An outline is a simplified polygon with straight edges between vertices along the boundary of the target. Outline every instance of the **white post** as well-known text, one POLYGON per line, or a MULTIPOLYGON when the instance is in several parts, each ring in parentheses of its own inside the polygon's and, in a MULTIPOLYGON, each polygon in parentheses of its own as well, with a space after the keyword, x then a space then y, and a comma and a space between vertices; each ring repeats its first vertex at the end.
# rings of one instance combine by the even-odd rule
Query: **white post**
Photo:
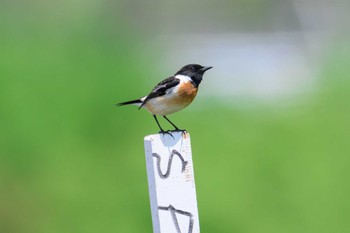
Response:
POLYGON ((171 136, 167 134, 161 134, 149 135, 145 137, 144 141, 146 156, 146 160, 151 208, 152 215, 153 229, 153 233, 200 233, 196 194, 190 141, 190 137, 189 133, 175 132, 171 136))

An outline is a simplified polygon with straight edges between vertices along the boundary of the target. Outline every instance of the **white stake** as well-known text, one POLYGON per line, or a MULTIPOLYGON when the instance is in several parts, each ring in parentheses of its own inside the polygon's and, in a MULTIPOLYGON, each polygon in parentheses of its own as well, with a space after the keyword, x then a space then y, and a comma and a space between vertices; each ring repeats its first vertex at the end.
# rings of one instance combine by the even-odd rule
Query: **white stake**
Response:
POLYGON ((144 141, 146 156, 146 160, 151 208, 152 215, 153 229, 153 233, 199 233, 199 222, 195 186, 190 139, 189 133, 175 132, 171 136, 167 134, 161 134, 149 135, 145 137, 144 141))

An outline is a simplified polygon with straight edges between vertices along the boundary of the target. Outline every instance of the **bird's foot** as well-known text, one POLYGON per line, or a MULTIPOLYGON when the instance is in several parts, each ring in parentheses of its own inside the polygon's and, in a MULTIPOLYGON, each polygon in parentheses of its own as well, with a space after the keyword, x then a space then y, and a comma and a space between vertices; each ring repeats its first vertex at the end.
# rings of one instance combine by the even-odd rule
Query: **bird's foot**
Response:
POLYGON ((175 128, 174 130, 170 130, 170 132, 181 132, 186 133, 187 131, 188 130, 184 129, 175 128))
POLYGON ((173 130, 170 130, 170 132, 172 132, 176 133, 177 132, 181 132, 182 134, 182 136, 186 136, 188 132, 187 131, 186 129, 181 129, 177 128, 173 130))
POLYGON ((158 134, 163 134, 163 135, 167 134, 170 135, 174 140, 174 136, 170 133, 173 131, 168 130, 166 131, 162 130, 158 132, 160 133, 158 134))

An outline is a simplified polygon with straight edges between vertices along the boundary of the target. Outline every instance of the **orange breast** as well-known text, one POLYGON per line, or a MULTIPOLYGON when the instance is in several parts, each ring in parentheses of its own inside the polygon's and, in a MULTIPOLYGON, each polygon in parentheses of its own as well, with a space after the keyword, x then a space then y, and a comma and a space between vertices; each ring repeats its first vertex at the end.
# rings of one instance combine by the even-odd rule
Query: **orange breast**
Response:
POLYGON ((190 104, 192 102, 196 95, 198 90, 198 88, 195 88, 191 82, 187 82, 182 84, 181 85, 178 90, 178 94, 180 98, 179 99, 183 102, 190 104))
POLYGON ((178 111, 184 108, 190 104, 196 96, 198 89, 194 87, 192 83, 188 82, 187 83, 183 83, 179 86, 175 92, 167 95, 154 98, 149 100, 144 106, 147 110, 153 114, 160 115, 167 115, 178 111))

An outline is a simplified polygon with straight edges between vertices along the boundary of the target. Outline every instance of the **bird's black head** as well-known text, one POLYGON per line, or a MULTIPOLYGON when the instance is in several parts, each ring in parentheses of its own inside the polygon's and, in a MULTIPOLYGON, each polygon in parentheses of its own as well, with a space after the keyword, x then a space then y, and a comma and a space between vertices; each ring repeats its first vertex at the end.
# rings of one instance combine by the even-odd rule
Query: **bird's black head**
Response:
POLYGON ((182 75, 187 76, 191 78, 193 83, 196 87, 199 85, 202 80, 203 75, 205 72, 206 71, 212 68, 211 66, 203 66, 196 64, 190 64, 181 68, 175 75, 182 75))

